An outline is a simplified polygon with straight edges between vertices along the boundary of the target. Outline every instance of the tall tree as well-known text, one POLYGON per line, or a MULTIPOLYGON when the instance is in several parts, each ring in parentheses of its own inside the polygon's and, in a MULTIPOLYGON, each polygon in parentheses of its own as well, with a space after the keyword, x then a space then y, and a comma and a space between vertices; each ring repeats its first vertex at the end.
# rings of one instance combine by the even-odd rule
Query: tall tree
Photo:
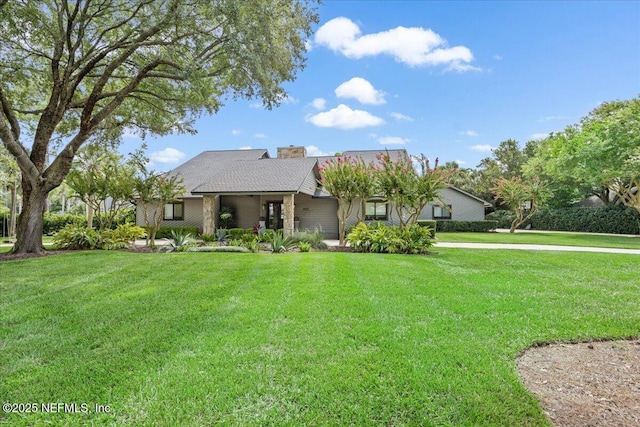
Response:
POLYGON ((304 66, 305 41, 311 35, 311 23, 318 21, 311 0, 202 1, 198 0, 52 0, 30 1, 10 1, 0 6, 0 139, 17 162, 22 173, 23 210, 18 223, 14 253, 42 252, 43 211, 47 194, 64 180, 80 147, 90 138, 105 141, 117 139, 125 127, 132 127, 142 133, 162 134, 192 131, 191 122, 203 111, 215 113, 228 97, 261 98, 267 109, 277 105, 286 95, 281 83, 294 79, 296 72, 304 66), (58 155, 48 164, 48 154, 56 144, 58 155), (24 133, 32 137, 28 145, 24 133))
POLYGON ((20 183, 20 170, 15 160, 4 147, 0 146, 0 184, 6 185, 10 194, 9 212, 10 216, 8 231, 9 236, 15 235, 16 229, 16 219, 18 207, 17 204, 18 201, 17 194, 20 183))

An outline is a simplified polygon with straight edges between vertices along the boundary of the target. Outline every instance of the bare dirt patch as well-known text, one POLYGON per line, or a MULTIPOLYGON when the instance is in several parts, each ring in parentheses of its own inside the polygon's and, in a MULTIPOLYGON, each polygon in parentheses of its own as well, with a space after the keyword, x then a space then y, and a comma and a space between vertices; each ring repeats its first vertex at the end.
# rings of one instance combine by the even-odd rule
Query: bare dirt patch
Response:
POLYGON ((517 362, 518 371, 526 387, 538 398, 545 413, 554 426, 607 426, 625 427, 640 426, 640 339, 624 341, 607 341, 572 344, 556 344, 530 348, 521 355, 517 362))

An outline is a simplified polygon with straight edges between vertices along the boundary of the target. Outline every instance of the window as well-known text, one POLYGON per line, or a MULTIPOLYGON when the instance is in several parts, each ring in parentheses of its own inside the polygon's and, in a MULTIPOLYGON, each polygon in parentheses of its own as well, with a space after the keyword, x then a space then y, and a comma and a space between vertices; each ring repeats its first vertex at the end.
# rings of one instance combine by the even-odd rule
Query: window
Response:
POLYGON ((433 219, 451 219, 452 205, 443 206, 437 205, 433 205, 435 206, 432 206, 433 219))
POLYGON ((365 217, 366 220, 388 220, 388 205, 387 201, 383 200, 371 200, 366 202, 365 217))
POLYGON ((173 203, 165 204, 164 208, 164 212, 163 219, 166 220, 184 220, 184 202, 179 202, 177 203, 173 203))

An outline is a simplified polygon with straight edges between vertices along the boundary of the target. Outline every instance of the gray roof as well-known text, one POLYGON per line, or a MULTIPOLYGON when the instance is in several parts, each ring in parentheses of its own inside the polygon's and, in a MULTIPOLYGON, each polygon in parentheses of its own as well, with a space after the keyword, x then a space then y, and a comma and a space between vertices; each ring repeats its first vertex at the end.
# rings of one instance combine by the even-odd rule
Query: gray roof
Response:
MULTIPOLYGON (((215 169, 222 167, 227 161, 256 160, 264 158, 269 158, 269 152, 265 149, 251 149, 247 150, 231 150, 205 151, 169 172, 171 176, 177 175, 183 178, 183 184, 188 192, 203 183, 215 169)), ((184 196, 189 196, 189 193, 184 196)))
POLYGON ((312 195, 316 192, 316 180, 319 176, 316 158, 291 158, 286 159, 235 160, 227 161, 214 161, 207 171, 206 176, 197 186, 188 189, 194 194, 215 193, 219 194, 248 193, 304 193, 312 195))

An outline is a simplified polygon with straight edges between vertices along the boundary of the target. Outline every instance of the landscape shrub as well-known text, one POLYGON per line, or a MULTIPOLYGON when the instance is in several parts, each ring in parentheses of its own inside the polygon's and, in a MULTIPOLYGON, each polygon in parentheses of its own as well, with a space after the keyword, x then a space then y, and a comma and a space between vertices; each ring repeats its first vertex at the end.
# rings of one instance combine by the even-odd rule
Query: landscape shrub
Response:
POLYGON ((298 247, 301 253, 302 252, 309 252, 311 248, 311 244, 303 241, 302 241, 298 243, 298 247))
POLYGON ((543 210, 536 213, 531 220, 532 228, 540 230, 585 232, 623 234, 640 234, 640 215, 637 210, 620 205, 609 205, 596 207, 578 207, 543 210))
POLYGON ((191 246, 196 243, 194 236, 190 233, 186 233, 182 231, 172 230, 171 235, 172 236, 170 241, 173 248, 177 251, 181 252, 187 250, 191 246))
POLYGON ((424 254, 428 253, 433 244, 432 234, 429 228, 420 226, 416 224, 402 228, 394 226, 388 226, 380 222, 372 224, 361 223, 352 228, 350 233, 347 235, 347 239, 352 249, 358 252, 389 253, 414 254, 424 254))
POLYGON ((429 228, 431 231, 431 238, 435 238, 436 233, 437 221, 435 220, 418 220, 417 219, 416 224, 420 226, 429 228))
POLYGON ((70 224, 85 227, 87 226, 87 220, 84 215, 66 214, 53 214, 48 212, 44 214, 43 229, 43 234, 51 235, 59 231, 65 227, 70 224))
POLYGON ((99 231, 96 229, 77 224, 69 224, 54 234, 53 239, 54 246, 58 249, 80 250, 85 249, 99 249, 110 250, 126 248, 134 240, 138 238, 142 238, 146 236, 145 230, 141 227, 128 223, 119 226, 114 230, 105 230, 99 231))
POLYGON ((284 253, 289 251, 295 248, 296 244, 294 240, 288 236, 285 236, 282 230, 278 230, 273 233, 270 233, 270 236, 268 242, 271 246, 272 253, 284 253))
POLYGON ((228 229, 227 230, 227 235, 229 239, 234 240, 240 240, 245 233, 245 230, 242 228, 230 228, 228 229))
POLYGON ((199 233, 198 227, 188 226, 161 226, 158 231, 156 235, 157 240, 158 239, 164 238, 168 239, 172 238, 172 231, 186 234, 189 233, 196 237, 199 233))
MULTIPOLYGON (((497 228, 509 229, 512 223, 515 218, 515 214, 508 210, 497 210, 486 215, 484 220, 493 220, 497 221, 497 228)), ((525 228, 531 222, 528 222, 521 225, 520 228, 525 228)))
POLYGON ((493 220, 475 221, 444 220, 437 220, 436 228, 438 232, 488 232, 495 229, 498 225, 498 221, 493 220))
POLYGON ((307 230, 308 231, 297 232, 292 236, 292 240, 296 243, 305 243, 309 244, 312 248, 317 249, 327 249, 327 245, 324 241, 325 239, 323 233, 316 231, 312 232, 307 230))

